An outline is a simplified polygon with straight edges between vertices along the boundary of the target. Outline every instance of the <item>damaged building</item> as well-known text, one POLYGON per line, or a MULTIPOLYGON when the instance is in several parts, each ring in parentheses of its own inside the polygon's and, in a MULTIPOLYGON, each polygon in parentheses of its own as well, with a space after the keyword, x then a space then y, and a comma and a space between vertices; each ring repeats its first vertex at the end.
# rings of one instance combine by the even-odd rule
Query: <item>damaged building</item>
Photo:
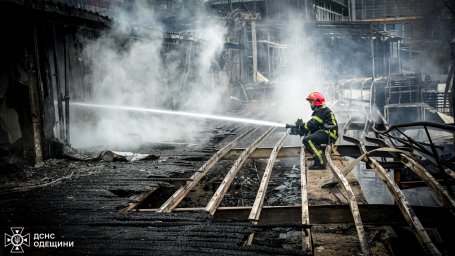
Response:
POLYGON ((16 253, 43 255, 164 255, 207 255, 454 255, 455 201, 454 195, 455 161, 454 91, 455 73, 455 3, 445 0, 143 0, 1 0, 0 21, 4 36, 0 43, 0 191, 2 230, 5 239, 1 255, 16 253), (336 118, 337 135, 335 142, 326 141, 317 155, 303 145, 301 136, 295 136, 295 119, 314 119, 306 97, 312 92, 320 92, 336 118), (310 166, 322 155, 327 164, 320 170, 311 170, 310 166))

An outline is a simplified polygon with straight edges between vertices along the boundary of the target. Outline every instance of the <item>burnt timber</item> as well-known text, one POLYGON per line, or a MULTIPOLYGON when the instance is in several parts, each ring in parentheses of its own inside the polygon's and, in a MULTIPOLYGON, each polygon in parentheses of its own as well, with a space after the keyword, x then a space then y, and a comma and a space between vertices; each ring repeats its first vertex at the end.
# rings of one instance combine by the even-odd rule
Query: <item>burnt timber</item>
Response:
MULTIPOLYGON (((454 105, 455 43, 447 36, 453 36, 453 4, 446 0, 434 5, 424 0, 414 0, 414 7, 409 9, 403 1, 386 1, 380 6, 374 1, 228 1, 207 1, 207 5, 217 14, 227 27, 223 51, 211 64, 209 76, 222 86, 227 113, 235 113, 243 117, 282 120, 272 114, 274 93, 283 89, 280 67, 285 66, 285 54, 296 42, 281 40, 290 24, 282 19, 290 14, 288 5, 302 12, 307 20, 303 29, 319 39, 312 45, 315 54, 307 56, 317 64, 329 59, 333 65, 323 67, 321 72, 328 81, 326 91, 339 119, 341 138, 333 145, 324 146, 330 167, 318 173, 306 169, 313 157, 283 128, 270 128, 204 120, 200 137, 188 142, 162 142, 139 145, 136 149, 153 157, 132 163, 90 151, 85 155, 71 147, 74 125, 94 118, 95 114, 72 109, 70 102, 90 102, 97 84, 89 82, 91 64, 84 57, 91 44, 117 25, 108 9, 114 5, 134 9, 128 1, 34 1, 0 0, 0 21, 6 38, 0 44, 4 58, 0 61, 0 133, 0 178, 0 217, 6 241, 1 253, 9 256, 11 248, 6 239, 14 227, 22 227, 26 234, 55 234, 55 241, 71 242, 71 247, 38 246, 45 240, 35 240, 20 247, 29 254, 74 255, 86 254, 113 255, 214 255, 451 255, 455 254, 454 154, 454 105), (379 184, 391 194, 391 203, 368 203, 366 192, 369 184, 362 184, 359 176, 379 184), (439 73, 426 73, 424 65, 410 65, 429 57, 439 73), (416 203, 412 194, 430 196, 431 206, 416 203), (348 49, 353 41, 357 51, 355 56, 333 56, 348 49), (435 37, 422 39, 419 28, 435 37), (420 188, 426 189, 423 193, 409 192, 420 188), (445 8, 441 15, 434 6, 445 8), (15 117, 8 116, 14 109, 15 117)), ((126 49, 137 42, 160 39, 164 46, 159 54, 165 64, 173 57, 179 59, 176 75, 165 74, 159 83, 174 94, 185 94, 197 72, 194 59, 207 43, 191 30, 193 23, 175 18, 180 10, 191 7, 180 1, 157 1, 148 1, 161 9, 166 26, 161 29, 136 25, 114 40, 120 49, 126 49)), ((170 97, 161 107, 176 110, 183 108, 170 97)))

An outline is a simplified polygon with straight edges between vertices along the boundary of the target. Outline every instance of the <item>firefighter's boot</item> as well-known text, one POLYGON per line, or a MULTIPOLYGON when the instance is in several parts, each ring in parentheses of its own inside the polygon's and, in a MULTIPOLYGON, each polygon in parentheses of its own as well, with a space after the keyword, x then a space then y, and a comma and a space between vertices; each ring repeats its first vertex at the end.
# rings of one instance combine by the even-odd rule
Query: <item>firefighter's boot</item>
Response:
POLYGON ((322 170, 326 169, 326 164, 325 164, 326 162, 324 157, 323 159, 324 163, 321 163, 321 162, 317 156, 315 154, 313 157, 314 160, 313 165, 312 165, 307 169, 312 170, 322 170))

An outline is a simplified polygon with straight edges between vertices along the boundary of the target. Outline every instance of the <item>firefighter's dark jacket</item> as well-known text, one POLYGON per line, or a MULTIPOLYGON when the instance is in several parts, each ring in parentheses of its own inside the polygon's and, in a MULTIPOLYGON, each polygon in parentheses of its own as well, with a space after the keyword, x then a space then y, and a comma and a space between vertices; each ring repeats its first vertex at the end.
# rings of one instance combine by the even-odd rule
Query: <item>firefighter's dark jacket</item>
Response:
POLYGON ((296 126, 300 126, 301 136, 305 136, 316 132, 321 130, 329 134, 332 139, 336 140, 338 137, 338 126, 337 122, 333 113, 329 108, 324 106, 320 106, 315 108, 309 121, 305 123, 299 118, 296 122, 296 126))

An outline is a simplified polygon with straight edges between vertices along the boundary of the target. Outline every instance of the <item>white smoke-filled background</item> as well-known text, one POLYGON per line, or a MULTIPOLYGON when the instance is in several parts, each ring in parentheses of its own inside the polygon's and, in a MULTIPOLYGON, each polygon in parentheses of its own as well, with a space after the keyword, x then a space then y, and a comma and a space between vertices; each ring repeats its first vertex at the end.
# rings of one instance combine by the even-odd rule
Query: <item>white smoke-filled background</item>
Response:
MULTIPOLYGON (((292 11, 291 7, 288 15, 284 21, 282 17, 278 20, 286 25, 285 30, 281 32, 279 40, 283 44, 288 46, 284 53, 285 64, 278 68, 280 74, 279 83, 280 89, 276 89, 274 93, 276 108, 275 108, 282 121, 293 124, 296 119, 301 118, 305 122, 310 119, 312 111, 309 104, 305 99, 311 92, 316 91, 325 92, 327 85, 323 75, 320 70, 316 61, 316 56, 314 51, 317 40, 313 36, 309 34, 307 29, 308 23, 302 12, 292 11)), ((330 98, 327 94, 326 98, 330 103, 330 98)))
POLYGON ((310 120, 312 111, 306 98, 310 93, 315 91, 320 92, 324 95, 327 106, 336 113, 340 107, 335 104, 340 97, 336 84, 341 80, 370 75, 369 53, 365 49, 369 50, 369 41, 365 39, 356 40, 351 36, 335 30, 328 32, 321 28, 316 28, 315 22, 305 18, 302 11, 289 6, 289 14, 283 19, 283 15, 274 19, 277 24, 285 24, 280 34, 280 43, 288 46, 284 52, 285 65, 281 65, 279 70, 280 76, 278 86, 281 88, 274 91, 276 110, 282 121, 292 123, 298 118, 302 118, 304 122, 310 120))
MULTIPOLYGON (((166 11, 154 9, 153 5, 148 5, 136 0, 128 11, 122 10, 117 12, 115 16, 116 25, 107 33, 86 48, 84 59, 89 65, 91 71, 88 79, 93 89, 90 103, 144 108, 172 110, 207 114, 214 113, 223 115, 223 101, 229 98, 226 81, 217 60, 222 52, 227 30, 219 16, 216 20, 202 8, 179 8, 173 21, 180 24, 190 21, 191 36, 198 39, 185 45, 172 48, 164 42, 163 32, 168 30, 169 24, 163 22, 162 16, 166 11), (132 30, 141 36, 131 39, 132 30), (190 48, 194 54, 186 54, 190 48)), ((275 87, 273 98, 267 99, 276 115, 265 121, 293 124, 298 117, 305 121, 310 119, 312 111, 306 99, 310 92, 319 91, 325 95, 327 104, 330 108, 336 97, 333 76, 342 59, 334 56, 321 56, 321 42, 328 38, 323 38, 310 27, 312 23, 306 20, 301 10, 289 6, 289 15, 268 18, 278 24, 285 24, 279 32, 267 31, 273 35, 273 41, 286 46, 274 68, 278 76, 271 79, 275 87)), ((95 111, 95 117, 85 122, 72 121, 71 136, 71 144, 77 148, 101 146, 112 148, 118 146, 136 146, 142 143, 169 142, 183 142, 189 143, 203 137, 200 132, 205 129, 204 119, 185 118, 158 114, 99 109, 95 111)), ((343 50, 339 56, 350 56, 345 63, 357 61, 356 45, 348 40, 343 41, 343 50)), ((350 73, 362 73, 350 68, 350 73)), ((258 31, 264 28, 259 25, 258 31)), ((364 66, 359 61, 358 66, 364 66)))
MULTIPOLYGON (((198 40, 187 47, 197 47, 195 55, 186 56, 186 47, 166 48, 163 35, 165 27, 152 5, 148 5, 141 1, 135 1, 134 5, 126 10, 118 10, 114 18, 116 25, 107 33, 85 48, 84 61, 90 63, 91 72, 88 79, 92 86, 92 95, 90 103, 132 107, 175 110, 209 114, 218 111, 221 93, 216 66, 216 57, 223 48, 225 29, 220 23, 211 18, 201 9, 196 13, 180 9, 179 18, 197 17, 204 22, 194 22, 191 33, 198 40), (146 35, 134 39, 126 38, 135 29, 146 35), (191 60, 191 70, 184 70, 181 65, 191 60)), ((191 142, 204 127, 204 120, 136 112, 97 109, 95 113, 95 118, 86 122, 74 121, 71 130, 71 142, 74 147, 81 148, 97 147, 112 148, 125 148, 143 143, 166 142, 191 142)))

